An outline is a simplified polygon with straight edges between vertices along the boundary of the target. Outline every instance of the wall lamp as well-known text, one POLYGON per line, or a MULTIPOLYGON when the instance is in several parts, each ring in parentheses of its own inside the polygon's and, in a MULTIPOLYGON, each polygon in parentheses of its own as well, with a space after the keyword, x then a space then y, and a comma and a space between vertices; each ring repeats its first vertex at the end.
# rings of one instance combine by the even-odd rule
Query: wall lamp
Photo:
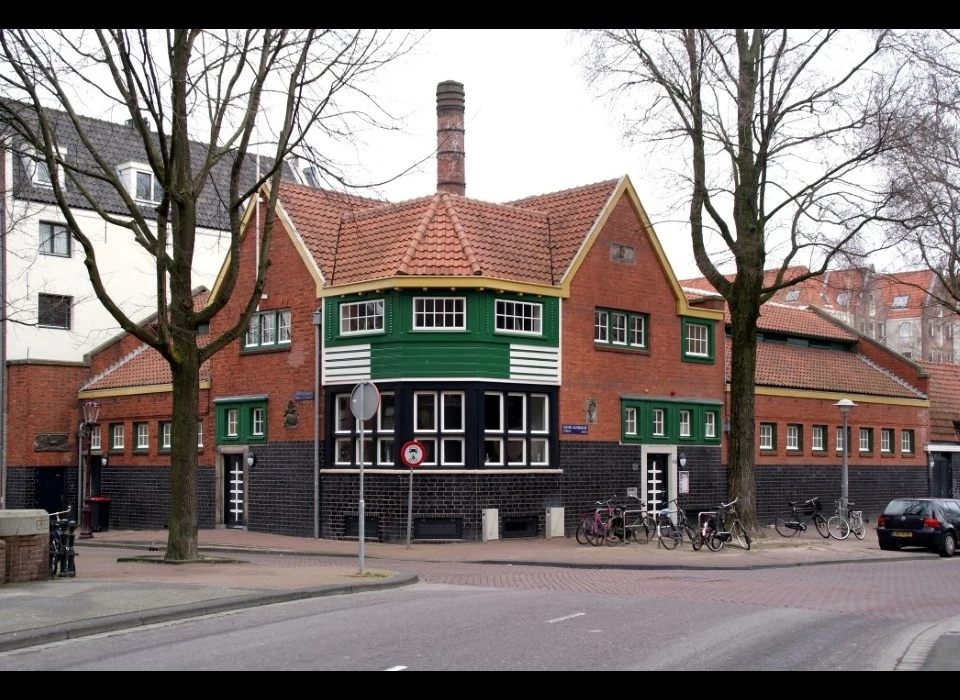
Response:
POLYGON ((253 467, 256 461, 256 456, 253 452, 249 452, 247 456, 247 461, 248 467, 253 467))
POLYGON ((685 468, 687 460, 685 453, 680 453, 679 456, 679 464, 681 468, 685 468))

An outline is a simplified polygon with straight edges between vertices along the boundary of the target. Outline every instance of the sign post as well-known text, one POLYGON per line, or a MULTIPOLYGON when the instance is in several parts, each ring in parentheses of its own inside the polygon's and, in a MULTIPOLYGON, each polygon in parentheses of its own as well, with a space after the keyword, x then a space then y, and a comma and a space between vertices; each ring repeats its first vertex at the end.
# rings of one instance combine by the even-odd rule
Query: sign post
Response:
POLYGON ((380 401, 379 391, 375 385, 368 381, 362 381, 353 388, 351 395, 351 410, 355 418, 360 421, 359 442, 359 502, 358 506, 359 516, 358 532, 359 536, 359 573, 364 575, 365 519, 364 482, 364 423, 376 414, 380 401))
POLYGON ((408 499, 408 518, 406 538, 406 546, 408 550, 411 545, 412 508, 413 490, 413 469, 421 464, 425 456, 425 449, 423 444, 415 440, 405 443, 401 451, 401 458, 404 464, 410 468, 408 499))

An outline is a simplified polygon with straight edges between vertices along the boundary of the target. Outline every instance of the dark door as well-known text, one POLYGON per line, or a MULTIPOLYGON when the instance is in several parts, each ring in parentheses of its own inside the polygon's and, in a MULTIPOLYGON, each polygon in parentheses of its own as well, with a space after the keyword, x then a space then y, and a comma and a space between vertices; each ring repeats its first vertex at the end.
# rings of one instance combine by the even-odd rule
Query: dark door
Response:
POLYGON ((645 475, 646 509, 654 513, 662 508, 668 499, 667 490, 667 454, 648 454, 645 475))
POLYGON ((224 522, 227 528, 242 528, 245 524, 244 512, 245 508, 245 490, 243 464, 243 454, 224 454, 224 522))
POLYGON ((931 457, 933 464, 931 477, 932 481, 931 486, 931 496, 939 498, 949 498, 953 497, 952 489, 953 485, 953 477, 949 454, 939 453, 934 453, 931 457))
MULTIPOLYGON (((51 513, 67 510, 65 486, 66 467, 40 467, 35 470, 35 508, 41 508, 51 513)), ((75 513, 73 519, 77 518, 75 513)))

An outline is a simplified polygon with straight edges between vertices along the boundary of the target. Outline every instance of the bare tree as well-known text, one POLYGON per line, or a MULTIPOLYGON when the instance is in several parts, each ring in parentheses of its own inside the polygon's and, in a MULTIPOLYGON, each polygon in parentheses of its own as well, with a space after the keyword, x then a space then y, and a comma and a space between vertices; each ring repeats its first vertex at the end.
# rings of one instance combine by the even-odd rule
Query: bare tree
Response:
POLYGON ((330 181, 349 182, 335 158, 327 157, 333 142, 349 142, 356 124, 389 126, 389 117, 367 90, 366 80, 417 44, 418 34, 370 30, 145 30, 40 30, 0 29, 0 121, 45 164, 59 208, 82 250, 94 293, 122 328, 159 352, 171 367, 173 391, 170 512, 166 559, 196 560, 198 527, 197 429, 200 365, 246 331, 262 293, 268 271, 272 221, 283 164, 292 155, 308 160, 330 181), (79 193, 84 207, 112 225, 124 227, 156 264, 156 324, 148 329, 135 323, 105 289, 94 244, 71 205, 79 193), (147 212, 121 180, 103 149, 109 145, 94 142, 85 125, 80 108, 95 102, 107 103, 132 122, 144 146, 149 167, 162 187, 162 202, 147 212), (217 290, 203 309, 194 311, 192 269, 197 233, 198 200, 210 192, 212 173, 220 168, 227 172, 228 189, 214 193, 229 216, 229 260, 217 290), (261 254, 255 283, 241 315, 221 334, 198 345, 198 329, 222 310, 237 284, 242 216, 246 206, 267 185, 266 223, 259 229, 261 254), (104 188, 123 201, 123 216, 106 209, 98 195, 104 188), (251 176, 251 157, 268 146, 262 166, 251 176), (61 146, 66 137, 79 144, 70 152, 61 146), (54 118, 50 106, 67 119, 54 118))
POLYGON ((588 79, 603 92, 636 108, 625 120, 627 136, 650 145, 653 151, 665 149, 682 165, 678 174, 687 204, 693 252, 699 270, 726 301, 730 312, 731 373, 728 495, 740 497, 738 509, 750 529, 757 529, 755 494, 755 383, 757 326, 761 305, 780 289, 822 274, 840 250, 869 250, 863 242, 872 222, 882 220, 886 199, 870 187, 869 165, 896 142, 898 135, 884 119, 902 88, 887 29, 844 33, 839 30, 734 29, 720 30, 685 29, 643 30, 584 30, 588 43, 583 56, 588 79), (803 262, 809 273, 786 278, 787 268, 803 262), (729 277, 721 268, 732 262, 729 277))
POLYGON ((937 282, 933 287, 920 289, 935 302, 960 311, 960 34, 955 30, 944 29, 906 35, 900 46, 912 63, 914 80, 919 87, 914 100, 900 106, 895 116, 903 122, 903 129, 912 135, 901 147, 886 153, 883 162, 887 184, 893 198, 894 220, 886 227, 891 238, 898 246, 903 269, 921 268, 933 272, 937 282))

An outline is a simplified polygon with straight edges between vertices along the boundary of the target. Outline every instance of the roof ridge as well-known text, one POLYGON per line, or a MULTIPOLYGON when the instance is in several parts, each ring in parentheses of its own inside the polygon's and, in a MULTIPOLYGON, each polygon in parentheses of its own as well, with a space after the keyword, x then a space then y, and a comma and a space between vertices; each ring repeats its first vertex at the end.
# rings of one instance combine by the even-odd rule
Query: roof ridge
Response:
POLYGON ((455 206, 452 199, 448 193, 444 193, 440 197, 441 202, 445 203, 447 215, 449 216, 455 232, 461 245, 462 250, 474 275, 482 275, 483 271, 477 260, 476 254, 471 243, 469 242, 455 206))
POLYGON ((401 263, 397 273, 400 274, 408 274, 410 264, 423 240, 430 222, 435 219, 437 210, 439 209, 440 197, 439 193, 435 194, 429 205, 421 218, 416 230, 410 240, 405 251, 401 257, 401 263))
POLYGON ((132 360, 151 346, 143 342, 141 345, 128 353, 89 380, 80 387, 80 392, 91 386, 114 371, 132 360))
POLYGON ((891 379, 905 388, 911 391, 924 399, 929 399, 929 396, 921 391, 898 376, 870 359, 861 353, 855 355, 862 361, 891 379))

